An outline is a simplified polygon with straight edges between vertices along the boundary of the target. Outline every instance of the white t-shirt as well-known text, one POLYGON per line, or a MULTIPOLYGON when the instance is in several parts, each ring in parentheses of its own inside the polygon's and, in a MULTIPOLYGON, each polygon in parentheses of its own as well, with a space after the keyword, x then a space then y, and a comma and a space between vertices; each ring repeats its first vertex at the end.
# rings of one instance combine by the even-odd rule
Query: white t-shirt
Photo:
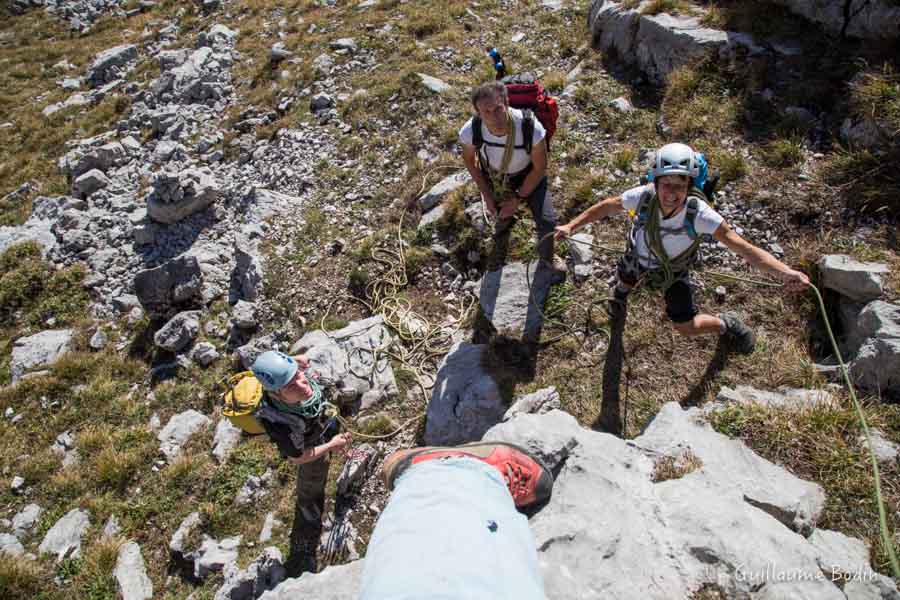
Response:
MULTIPOLYGON (((693 241, 685 228, 686 207, 684 207, 669 219, 663 219, 660 213, 660 232, 664 250, 670 258, 675 258, 690 247, 693 241)), ((698 209, 694 222, 695 231, 699 235, 712 235, 725 219, 703 200, 698 199, 698 209)), ((649 250, 646 238, 646 233, 643 227, 637 227, 634 233, 634 241, 641 266, 647 268, 655 268, 659 266, 657 261, 652 256, 649 250)), ((632 188, 621 194, 621 201, 626 211, 637 211, 643 194, 654 194, 654 184, 650 183, 643 186, 632 188)))
MULTIPOLYGON (((508 169, 507 173, 518 173, 527 167, 531 162, 531 158, 524 148, 522 129, 523 114, 521 110, 510 108, 509 111, 512 116, 516 138, 514 151, 508 169)), ((502 165, 502 160, 507 139, 506 135, 499 137, 492 134, 486 124, 482 121, 482 133, 485 143, 482 147, 482 153, 492 169, 499 171, 502 165), (494 146, 488 144, 498 144, 494 146)), ((473 145, 473 119, 469 119, 459 131, 459 140, 461 144, 473 145)), ((545 129, 535 115, 533 118, 534 128, 532 139, 532 147, 536 146, 545 136, 545 129)))

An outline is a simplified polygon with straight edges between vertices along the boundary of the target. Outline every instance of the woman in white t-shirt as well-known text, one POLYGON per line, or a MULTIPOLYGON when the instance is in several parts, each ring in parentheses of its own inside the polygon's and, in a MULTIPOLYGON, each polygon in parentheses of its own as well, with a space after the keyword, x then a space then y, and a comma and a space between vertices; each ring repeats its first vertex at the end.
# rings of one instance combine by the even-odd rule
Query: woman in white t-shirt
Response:
POLYGON ((658 206, 657 214, 637 216, 631 234, 628 251, 618 264, 617 283, 613 292, 613 307, 624 308, 628 293, 641 277, 649 276, 648 280, 661 279, 666 302, 667 315, 679 333, 688 336, 708 334, 727 335, 737 351, 747 354, 752 353, 755 343, 755 335, 734 312, 728 312, 717 315, 700 314, 694 303, 693 294, 687 275, 697 236, 710 235, 740 256, 749 264, 782 280, 789 291, 802 292, 811 285, 807 275, 790 268, 769 253, 753 245, 734 232, 719 214, 701 198, 687 199, 692 191, 691 180, 698 175, 698 165, 693 151, 687 144, 667 144, 657 152, 652 183, 631 189, 618 196, 605 199, 586 210, 568 224, 556 228, 556 239, 569 236, 578 228, 618 212, 648 210, 647 206, 658 206), (665 278, 654 277, 667 267, 669 272, 665 278))

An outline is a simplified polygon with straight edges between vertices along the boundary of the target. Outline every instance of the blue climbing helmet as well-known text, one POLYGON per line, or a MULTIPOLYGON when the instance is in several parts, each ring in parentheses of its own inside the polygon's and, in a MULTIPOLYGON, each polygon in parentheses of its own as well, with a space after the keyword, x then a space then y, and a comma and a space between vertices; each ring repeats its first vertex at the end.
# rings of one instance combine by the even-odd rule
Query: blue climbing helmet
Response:
POLYGON ((668 175, 685 175, 691 178, 693 184, 697 189, 704 190, 708 174, 708 164, 703 154, 693 151, 688 145, 679 143, 672 143, 664 146, 657 151, 653 167, 649 171, 647 179, 651 182, 657 177, 668 175))
POLYGON ((287 385, 294 377, 299 367, 298 363, 291 357, 279 351, 268 351, 261 354, 254 362, 250 369, 266 391, 276 391, 287 385))

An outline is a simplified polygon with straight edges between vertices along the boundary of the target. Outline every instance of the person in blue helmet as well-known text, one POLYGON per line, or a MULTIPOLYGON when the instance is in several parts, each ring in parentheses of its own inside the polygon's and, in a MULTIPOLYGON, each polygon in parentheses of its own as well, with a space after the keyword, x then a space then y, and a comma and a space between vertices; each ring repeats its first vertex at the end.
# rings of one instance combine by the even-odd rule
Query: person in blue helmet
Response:
POLYGON ((293 357, 277 351, 263 352, 254 362, 251 369, 265 391, 254 415, 278 448, 283 457, 298 466, 296 514, 292 542, 293 574, 316 570, 316 551, 325 499, 325 487, 329 466, 329 452, 348 446, 352 442, 350 433, 339 434, 337 422, 326 417, 324 409, 325 401, 323 388, 309 373, 309 359, 303 354, 293 357))

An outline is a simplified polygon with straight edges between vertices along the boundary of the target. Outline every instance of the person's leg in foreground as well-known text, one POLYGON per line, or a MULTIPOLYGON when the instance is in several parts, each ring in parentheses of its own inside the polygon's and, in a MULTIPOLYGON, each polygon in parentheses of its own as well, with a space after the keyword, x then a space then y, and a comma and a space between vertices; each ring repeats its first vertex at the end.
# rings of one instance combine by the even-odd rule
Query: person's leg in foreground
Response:
POLYGON ((388 487, 394 489, 388 505, 380 516, 367 550, 360 596, 362 600, 447 599, 537 600, 545 598, 534 539, 525 516, 515 510, 547 501, 552 489, 552 474, 540 461, 522 449, 508 444, 484 442, 452 448, 416 448, 395 453, 386 459, 383 472, 388 487))

